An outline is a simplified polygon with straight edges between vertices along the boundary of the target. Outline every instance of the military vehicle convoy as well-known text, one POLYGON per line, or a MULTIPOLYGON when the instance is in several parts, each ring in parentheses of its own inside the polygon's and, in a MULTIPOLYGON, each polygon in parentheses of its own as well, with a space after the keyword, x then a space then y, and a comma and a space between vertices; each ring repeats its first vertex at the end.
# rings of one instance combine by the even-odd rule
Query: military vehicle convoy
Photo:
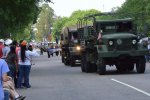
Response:
POLYGON ((78 30, 82 30, 79 35, 80 39, 81 51, 81 68, 82 72, 90 72, 97 71, 99 75, 104 75, 106 72, 106 65, 112 66, 116 66, 117 71, 121 72, 124 71, 132 71, 134 70, 134 66, 136 66, 136 71, 139 73, 144 73, 145 71, 146 63, 145 59, 145 55, 148 54, 147 46, 143 44, 139 44, 138 41, 139 41, 137 37, 136 29, 133 24, 134 20, 130 18, 116 19, 99 20, 98 21, 97 16, 101 16, 103 14, 94 14, 96 15, 87 16, 82 19, 80 19, 81 23, 78 23, 78 30), (85 21, 92 18, 93 20, 93 25, 89 25, 85 22, 87 24, 83 24, 84 20, 85 21))
POLYGON ((65 65, 69 65, 73 66, 77 63, 80 63, 81 58, 80 51, 80 40, 79 42, 78 37, 77 26, 71 26, 69 27, 64 27, 62 30, 61 34, 62 50, 62 61, 65 65))

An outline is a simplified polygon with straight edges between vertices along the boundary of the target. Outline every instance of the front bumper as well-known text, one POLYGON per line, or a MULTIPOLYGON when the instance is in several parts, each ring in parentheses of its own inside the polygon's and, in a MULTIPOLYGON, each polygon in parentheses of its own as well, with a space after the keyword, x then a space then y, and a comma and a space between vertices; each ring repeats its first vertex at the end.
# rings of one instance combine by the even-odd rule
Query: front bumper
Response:
POLYGON ((137 56, 141 56, 149 54, 149 51, 147 50, 132 50, 128 51, 98 51, 98 56, 101 57, 118 57, 122 55, 123 55, 134 56, 132 57, 137 56))

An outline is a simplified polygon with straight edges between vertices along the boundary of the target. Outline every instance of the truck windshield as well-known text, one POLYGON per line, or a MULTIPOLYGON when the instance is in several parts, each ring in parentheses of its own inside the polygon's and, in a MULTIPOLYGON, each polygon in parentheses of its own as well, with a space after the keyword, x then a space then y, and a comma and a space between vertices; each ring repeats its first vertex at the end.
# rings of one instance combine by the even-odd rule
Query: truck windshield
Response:
POLYGON ((106 22, 108 23, 99 23, 101 24, 97 25, 97 29, 98 29, 102 30, 104 34, 111 33, 128 33, 132 32, 132 23, 130 22, 114 22, 116 23, 112 22, 114 23, 106 22))
POLYGON ((76 39, 78 38, 78 32, 73 32, 72 34, 75 40, 76 39))

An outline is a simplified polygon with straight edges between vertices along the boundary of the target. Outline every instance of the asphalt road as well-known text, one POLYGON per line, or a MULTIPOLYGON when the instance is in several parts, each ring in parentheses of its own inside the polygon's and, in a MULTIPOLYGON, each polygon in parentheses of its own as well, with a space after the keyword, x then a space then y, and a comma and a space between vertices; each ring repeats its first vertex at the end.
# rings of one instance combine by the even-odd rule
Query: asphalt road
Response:
POLYGON ((45 54, 39 57, 35 58, 34 57, 34 61, 35 65, 32 66, 30 77, 30 82, 32 87, 28 89, 22 89, 16 90, 21 94, 27 96, 25 100, 150 100, 150 65, 148 62, 147 65, 146 70, 144 74, 137 74, 136 71, 128 73, 118 73, 115 71, 115 67, 107 67, 107 71, 106 75, 99 75, 96 73, 82 73, 80 67, 81 66, 69 67, 71 66, 66 66, 62 63, 61 62, 61 57, 53 56, 55 57, 47 58, 46 52, 45 54))

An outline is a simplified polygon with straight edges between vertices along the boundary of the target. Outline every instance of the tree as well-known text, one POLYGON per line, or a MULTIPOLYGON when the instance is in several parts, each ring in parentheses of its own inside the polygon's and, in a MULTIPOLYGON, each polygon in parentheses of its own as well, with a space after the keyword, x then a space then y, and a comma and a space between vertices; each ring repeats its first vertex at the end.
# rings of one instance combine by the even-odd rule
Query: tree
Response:
MULTIPOLYGON (((28 27, 29 24, 33 22, 34 23, 36 19, 36 17, 40 11, 38 7, 38 2, 39 4, 40 0, 0 0, 0 8, 1 6, 0 11, 0 31, 1 37, 5 37, 3 38, 9 37, 9 35, 11 32, 13 36, 14 34, 22 32, 26 27, 28 27)), ((45 0, 43 1, 50 2, 51 2, 51 0, 45 0)))
POLYGON ((53 29, 52 33, 53 41, 55 40, 56 35, 59 35, 56 37, 59 37, 61 32, 62 28, 69 19, 68 17, 62 17, 64 18, 59 17, 57 18, 56 19, 56 20, 53 25, 53 29))
POLYGON ((43 38, 47 38, 47 35, 51 33, 51 28, 53 24, 53 21, 54 11, 51 7, 50 8, 48 4, 43 4, 41 8, 41 11, 38 17, 39 20, 37 21, 36 26, 38 30, 38 32, 36 36, 37 39, 42 41, 43 38))
POLYGON ((58 17, 53 26, 54 30, 53 31, 53 37, 60 37, 60 34, 63 27, 66 26, 76 25, 79 18, 83 18, 85 16, 94 14, 99 13, 100 13, 100 11, 93 9, 89 9, 91 10, 78 10, 73 12, 70 17, 62 17, 64 18, 58 17))
POLYGON ((135 19, 135 23, 137 24, 137 29, 140 34, 144 34, 142 33, 146 34, 150 29, 148 29, 148 26, 150 26, 150 16, 149 18, 150 10, 150 0, 126 0, 126 2, 121 6, 123 7, 121 7, 117 10, 117 14, 118 13, 122 14, 122 17, 126 17, 124 16, 130 17, 134 19, 135 19))

